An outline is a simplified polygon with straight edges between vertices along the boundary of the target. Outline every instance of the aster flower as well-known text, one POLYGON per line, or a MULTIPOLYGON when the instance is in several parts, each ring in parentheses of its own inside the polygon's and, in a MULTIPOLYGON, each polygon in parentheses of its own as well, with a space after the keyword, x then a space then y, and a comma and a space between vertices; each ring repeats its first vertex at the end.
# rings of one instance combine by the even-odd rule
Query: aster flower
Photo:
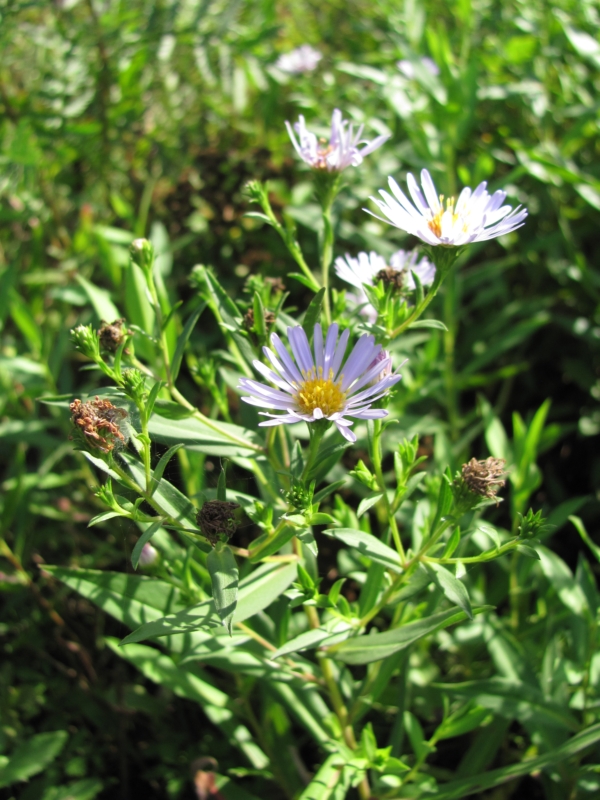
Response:
POLYGON ((353 124, 342 118, 342 114, 339 109, 335 109, 332 115, 330 142, 319 140, 315 134, 308 131, 303 116, 299 115, 299 121, 295 123, 293 129, 289 122, 285 123, 293 145, 300 157, 314 169, 325 170, 329 172, 340 172, 350 166, 357 166, 361 164, 364 157, 380 147, 390 136, 380 135, 370 142, 361 138, 364 126, 360 125, 355 131, 353 124), (295 130, 298 135, 298 140, 294 134, 295 130), (358 145, 365 145, 361 150, 358 145))
POLYGON ((335 273, 344 281, 361 290, 365 303, 367 299, 363 289, 364 284, 374 285, 381 279, 389 281, 396 275, 398 284, 412 291, 416 288, 412 273, 416 274, 422 285, 429 285, 433 283, 435 276, 435 267, 427 258, 423 257, 417 263, 418 253, 415 249, 411 252, 399 250, 392 255, 388 265, 383 257, 373 251, 369 253, 361 252, 355 257, 346 254, 345 258, 339 256, 334 263, 335 273))
POLYGON ((528 212, 519 206, 513 210, 510 205, 503 205, 507 193, 498 189, 492 196, 486 190, 487 182, 480 183, 474 191, 465 186, 457 200, 449 198, 444 201, 443 195, 438 195, 429 172, 424 169, 421 173, 421 190, 412 174, 407 174, 407 185, 414 205, 402 191, 394 179, 390 177, 388 182, 394 197, 384 190, 379 190, 383 200, 371 198, 386 217, 376 217, 416 236, 429 245, 461 246, 472 242, 488 240, 508 233, 523 225, 528 212))
MULTIPOLYGON (((413 79, 415 76, 415 67, 414 62, 406 59, 402 59, 395 63, 397 67, 403 74, 403 75, 409 79, 413 79)), ((440 72, 439 68, 433 59, 426 57, 419 59, 422 66, 432 75, 437 76, 440 72)))
POLYGON ((317 67, 318 63, 322 58, 322 54, 310 45, 305 44, 288 53, 280 55, 275 66, 284 72, 291 74, 300 74, 305 72, 312 71, 317 67))
POLYGON ((268 426, 305 421, 309 423, 325 419, 334 422, 340 433, 351 443, 357 440, 350 427, 354 422, 347 417, 363 420, 384 418, 388 413, 385 409, 371 409, 372 403, 384 396, 402 377, 396 373, 387 374, 392 361, 388 354, 381 359, 382 349, 370 334, 361 336, 348 357, 344 360, 350 332, 347 328, 338 338, 339 326, 335 323, 330 326, 324 342, 321 326, 315 324, 312 353, 306 334, 301 326, 289 327, 287 331, 293 358, 288 352, 278 335, 274 333, 270 337, 274 351, 264 346, 263 351, 271 366, 267 366, 259 361, 254 361, 254 368, 277 388, 246 378, 240 379, 239 387, 250 394, 241 399, 252 405, 284 412, 280 415, 263 411, 259 413, 272 418, 259 424, 268 426))

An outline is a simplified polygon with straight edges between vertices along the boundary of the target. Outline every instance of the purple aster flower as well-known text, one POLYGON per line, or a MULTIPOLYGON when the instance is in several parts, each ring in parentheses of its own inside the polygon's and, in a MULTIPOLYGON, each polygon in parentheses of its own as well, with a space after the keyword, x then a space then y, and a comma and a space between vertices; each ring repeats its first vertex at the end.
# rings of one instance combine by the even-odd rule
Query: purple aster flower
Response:
POLYGON ((292 142, 299 156, 314 169, 325 170, 329 172, 340 172, 350 166, 357 166, 361 164, 364 157, 380 147, 390 136, 382 134, 370 142, 361 138, 364 126, 360 125, 356 131, 353 124, 342 118, 341 110, 335 109, 332 116, 330 139, 328 143, 318 139, 316 135, 307 130, 304 118, 301 114, 298 122, 293 125, 298 136, 297 140, 289 121, 285 123, 292 142), (359 150, 361 144, 366 146, 359 150))
POLYGON ((300 74, 305 72, 312 71, 317 67, 318 63, 322 58, 322 54, 310 45, 305 44, 288 53, 280 55, 275 65, 279 69, 290 74, 300 74))
POLYGON ((414 204, 406 196, 392 177, 387 180, 394 196, 383 190, 379 190, 383 200, 370 198, 376 203, 387 219, 380 217, 365 209, 374 216, 414 235, 430 245, 461 246, 472 242, 488 240, 508 233, 522 226, 528 213, 527 209, 519 207, 513 210, 510 205, 503 205, 507 193, 498 189, 492 196, 486 190, 487 182, 480 183, 474 191, 465 186, 457 199, 449 198, 444 201, 443 195, 438 195, 429 172, 424 169, 421 173, 421 190, 412 174, 407 174, 407 186, 414 204))
POLYGON ((350 332, 347 328, 338 338, 339 327, 335 323, 330 326, 324 342, 321 325, 315 325, 312 352, 305 332, 301 326, 289 327, 287 331, 293 358, 288 352, 278 335, 274 333, 270 337, 274 351, 264 346, 263 351, 272 368, 256 360, 254 366, 275 388, 251 379, 241 378, 238 387, 250 394, 241 398, 251 405, 285 412, 281 414, 259 413, 272 418, 259 424, 269 426, 304 421, 308 423, 326 419, 334 422, 340 433, 350 442, 356 441, 356 435, 349 429, 353 422, 346 417, 364 420, 384 418, 388 413, 385 409, 371 409, 372 403, 384 396, 402 377, 397 373, 386 374, 391 363, 390 355, 380 358, 382 350, 371 335, 362 335, 344 362, 350 332))

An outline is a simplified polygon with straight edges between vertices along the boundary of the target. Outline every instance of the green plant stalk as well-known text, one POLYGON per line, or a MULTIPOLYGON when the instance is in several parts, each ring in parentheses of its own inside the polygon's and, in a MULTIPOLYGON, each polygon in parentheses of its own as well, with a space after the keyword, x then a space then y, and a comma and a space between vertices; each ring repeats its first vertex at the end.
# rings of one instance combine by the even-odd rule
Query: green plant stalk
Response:
MULTIPOLYGON (((348 712, 334 675, 331 660, 322 656, 319 660, 322 673, 333 708, 340 724, 344 741, 351 750, 356 750, 357 744, 353 728, 349 720, 348 712)), ((311 629, 316 629, 320 627, 320 621, 317 609, 313 606, 304 605, 304 609, 311 629)), ((371 794, 368 779, 365 775, 358 787, 359 794, 362 800, 369 800, 371 794)))
POLYGON ((329 271, 333 255, 334 234, 331 216, 332 203, 333 197, 330 202, 323 207, 322 215, 324 228, 323 243, 321 261, 322 285, 325 289, 323 300, 323 306, 325 318, 327 325, 331 325, 331 311, 329 281, 329 271))
POLYGON ((260 187, 264 190, 261 192, 259 202, 264 214, 267 216, 271 225, 279 234, 291 255, 305 276, 312 284, 313 291, 317 292, 321 288, 311 270, 307 264, 297 241, 293 238, 292 233, 284 228, 277 219, 271 207, 266 191, 266 187, 260 187))
POLYGON ((374 420, 373 427, 374 431, 371 443, 371 459, 377 480, 378 486, 383 495, 380 502, 384 505, 388 524, 398 553, 402 564, 404 565, 406 561, 406 555, 401 540, 395 517, 395 512, 389 499, 382 470, 382 459, 381 446, 382 424, 381 420, 374 420))
POLYGON ((308 425, 310 437, 309 445, 304 468, 301 477, 301 481, 305 482, 307 480, 311 470, 317 458, 321 442, 331 423, 325 420, 308 425))
POLYGON ((444 352, 444 375, 448 416, 450 428, 450 437, 452 441, 456 441, 459 431, 459 420, 455 368, 455 344, 457 303, 456 274, 451 270, 445 287, 444 306, 444 323, 447 329, 443 332, 444 352))

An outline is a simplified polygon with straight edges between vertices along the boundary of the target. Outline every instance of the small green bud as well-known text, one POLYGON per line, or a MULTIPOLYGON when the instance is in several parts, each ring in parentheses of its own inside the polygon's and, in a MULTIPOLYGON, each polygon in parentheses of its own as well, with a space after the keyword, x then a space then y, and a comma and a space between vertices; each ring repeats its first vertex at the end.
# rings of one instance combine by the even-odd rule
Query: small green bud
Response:
POLYGON ((314 480, 307 488, 302 483, 294 481, 290 490, 284 493, 285 500, 291 506, 299 511, 306 512, 312 510, 312 501, 315 484, 314 480))
POLYGON ((154 248, 150 241, 144 238, 134 239, 130 247, 131 260, 145 272, 151 272, 154 260, 154 248))
POLYGON ((98 335, 93 329, 91 325, 87 326, 80 325, 70 331, 75 348, 84 355, 92 360, 96 361, 100 361, 100 347, 98 335))
POLYGON ((534 514, 531 507, 525 516, 518 514, 520 524, 518 531, 519 538, 526 539, 534 538, 543 533, 549 530, 552 526, 545 524, 545 519, 542 515, 542 511, 540 510, 534 514))
POLYGON ((123 389, 129 398, 130 397, 136 403, 143 402, 147 395, 147 391, 145 385, 145 380, 143 374, 137 369, 125 369, 122 374, 123 384, 123 389))
POLYGON ((377 480, 376 476, 372 474, 362 460, 359 460, 354 469, 349 473, 364 485, 373 490, 377 488, 377 480))

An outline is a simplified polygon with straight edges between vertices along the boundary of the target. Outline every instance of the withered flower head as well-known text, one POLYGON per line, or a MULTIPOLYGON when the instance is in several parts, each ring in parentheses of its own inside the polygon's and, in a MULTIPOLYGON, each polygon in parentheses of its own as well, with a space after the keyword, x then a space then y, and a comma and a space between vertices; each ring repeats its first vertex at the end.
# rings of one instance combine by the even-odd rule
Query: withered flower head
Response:
POLYGON ((462 477, 464 482, 471 492, 490 499, 495 499, 497 494, 505 484, 505 479, 506 473, 505 468, 506 464, 505 460, 492 457, 479 461, 473 458, 467 463, 462 466, 462 477))
MULTIPOLYGON (((255 322, 254 310, 251 306, 246 313, 244 317, 244 325, 248 331, 253 331, 255 322)), ((276 318, 274 313, 266 309, 265 308, 264 315, 264 320, 266 328, 271 327, 274 323, 276 318)))
POLYGON ((272 291, 275 293, 280 293, 284 292, 286 288, 285 285, 280 277, 265 277, 264 280, 265 283, 271 286, 272 291))
POLYGON ((390 265, 379 271, 374 277, 374 283, 381 281, 383 282, 385 287, 391 287, 396 290, 400 290, 404 287, 405 281, 405 272, 401 270, 395 270, 390 265))
POLYGON ((128 416, 127 410, 114 406, 109 400, 101 399, 97 395, 95 400, 86 402, 76 399, 69 405, 72 413, 72 421, 78 431, 82 436, 85 443, 104 453, 112 451, 117 443, 125 443, 126 439, 118 424, 128 416))
POLYGON ((102 320, 102 325, 98 331, 99 341, 103 350, 115 353, 130 332, 122 326, 126 320, 123 318, 116 320, 110 324, 102 320))
POLYGON ((235 532, 237 525, 234 512, 240 505, 233 502, 217 500, 211 500, 205 502, 201 509, 197 512, 197 522, 203 535, 206 537, 213 547, 220 541, 227 541, 235 532))

